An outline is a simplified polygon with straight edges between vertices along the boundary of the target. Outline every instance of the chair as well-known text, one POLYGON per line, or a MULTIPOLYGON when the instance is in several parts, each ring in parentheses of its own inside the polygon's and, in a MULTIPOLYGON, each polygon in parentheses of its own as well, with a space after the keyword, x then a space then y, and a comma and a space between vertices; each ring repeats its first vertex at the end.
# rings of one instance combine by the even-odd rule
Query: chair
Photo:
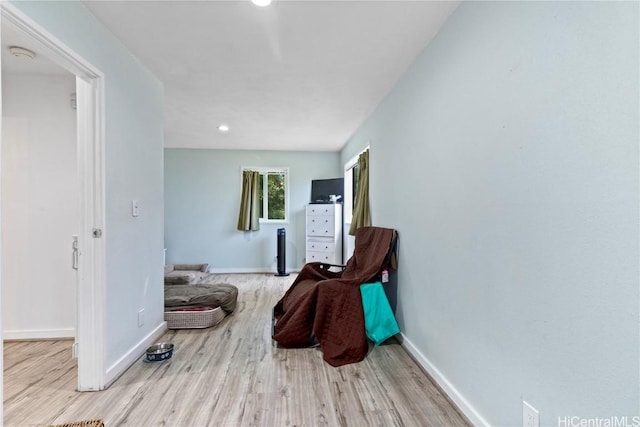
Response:
POLYGON ((380 280, 381 272, 388 268, 396 268, 397 232, 392 229, 377 227, 362 227, 356 231, 354 253, 342 271, 336 272, 330 270, 334 265, 315 262, 306 264, 300 272, 291 286, 273 309, 273 323, 272 338, 283 347, 308 347, 317 341, 323 352, 323 359, 334 367, 363 360, 367 353, 368 347, 360 288, 362 284, 380 280))

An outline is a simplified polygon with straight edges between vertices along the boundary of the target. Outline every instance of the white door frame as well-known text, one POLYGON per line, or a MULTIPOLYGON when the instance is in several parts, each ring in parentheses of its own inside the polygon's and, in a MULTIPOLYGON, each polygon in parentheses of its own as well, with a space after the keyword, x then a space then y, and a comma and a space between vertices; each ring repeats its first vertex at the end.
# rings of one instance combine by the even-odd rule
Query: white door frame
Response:
POLYGON ((12 24, 38 45, 40 51, 48 58, 76 76, 77 98, 78 146, 77 155, 79 186, 80 214, 79 247, 80 251, 77 290, 77 312, 76 341, 78 345, 78 391, 97 391, 105 388, 105 296, 105 192, 104 143, 105 139, 104 74, 10 3, 0 1, 0 17, 12 24), (98 232, 100 236, 94 238, 94 232, 98 232))

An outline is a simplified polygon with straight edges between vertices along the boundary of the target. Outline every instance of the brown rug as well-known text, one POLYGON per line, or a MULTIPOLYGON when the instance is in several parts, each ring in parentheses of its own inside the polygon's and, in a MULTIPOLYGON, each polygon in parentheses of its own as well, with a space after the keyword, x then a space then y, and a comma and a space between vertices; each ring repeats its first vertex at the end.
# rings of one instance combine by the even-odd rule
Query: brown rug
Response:
POLYGON ((95 419, 91 420, 87 420, 75 422, 60 424, 47 426, 50 427, 104 427, 104 422, 100 419, 95 419))

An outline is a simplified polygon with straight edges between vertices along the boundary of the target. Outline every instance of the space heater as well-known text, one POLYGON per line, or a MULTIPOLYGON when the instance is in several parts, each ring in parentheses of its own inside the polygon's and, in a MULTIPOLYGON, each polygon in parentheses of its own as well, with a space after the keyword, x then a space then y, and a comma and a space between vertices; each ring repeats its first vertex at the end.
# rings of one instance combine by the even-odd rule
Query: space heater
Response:
POLYGON ((286 272, 286 260, 285 256, 286 246, 286 232, 285 228, 277 228, 277 272, 274 276, 289 276, 289 273, 286 272))

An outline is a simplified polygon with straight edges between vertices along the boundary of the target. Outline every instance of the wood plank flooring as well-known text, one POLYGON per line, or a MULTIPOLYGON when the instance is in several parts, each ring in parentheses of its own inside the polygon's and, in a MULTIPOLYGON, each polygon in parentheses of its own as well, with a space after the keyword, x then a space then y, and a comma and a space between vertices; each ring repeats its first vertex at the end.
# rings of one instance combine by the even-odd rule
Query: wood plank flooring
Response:
POLYGON ((238 310, 215 327, 202 330, 167 331, 162 341, 175 343, 174 358, 159 365, 138 361, 108 389, 100 392, 76 393, 76 364, 71 358, 70 341, 6 342, 4 350, 4 425, 9 426, 48 425, 102 417, 106 426, 450 426, 468 426, 466 422, 414 362, 396 342, 373 348, 363 362, 336 368, 324 363, 319 349, 284 349, 276 347, 270 336, 271 309, 293 280, 293 276, 282 278, 264 274, 215 275, 215 282, 236 284, 240 291, 238 310))

